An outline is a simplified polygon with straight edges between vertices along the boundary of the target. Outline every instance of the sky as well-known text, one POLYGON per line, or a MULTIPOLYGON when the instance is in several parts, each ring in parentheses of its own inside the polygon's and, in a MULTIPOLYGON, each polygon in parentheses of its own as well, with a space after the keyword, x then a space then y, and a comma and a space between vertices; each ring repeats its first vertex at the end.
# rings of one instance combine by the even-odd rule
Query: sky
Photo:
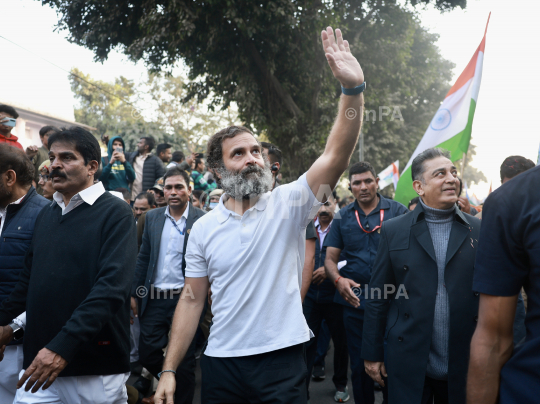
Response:
MULTIPOLYGON (((473 126, 472 143, 476 145, 477 154, 471 164, 484 172, 489 182, 470 188, 480 198, 486 197, 491 181, 494 189, 500 185, 499 166, 508 155, 522 155, 536 162, 540 143, 540 131, 536 122, 538 111, 535 94, 540 94, 540 81, 537 76, 540 44, 540 24, 536 21, 540 11, 540 1, 534 0, 468 0, 467 9, 441 13, 432 7, 418 9, 421 23, 432 32, 441 35, 437 44, 443 57, 455 63, 454 81, 467 64, 482 39, 489 12, 492 13, 487 35, 482 82, 473 126)), ((0 101, 13 103, 67 119, 73 120, 73 107, 75 103, 66 72, 75 67, 97 79, 111 81, 120 75, 138 81, 147 75, 143 63, 135 64, 119 53, 113 52, 104 64, 93 62, 93 52, 66 41, 66 32, 53 31, 58 18, 54 10, 34 0, 2 0, 3 15, 9 15, 0 26, 0 35, 31 51, 31 54, 1 38, 2 55, 7 55, 9 62, 2 64, 1 77, 0 101), (39 57, 47 59, 61 68, 54 67, 39 57)))

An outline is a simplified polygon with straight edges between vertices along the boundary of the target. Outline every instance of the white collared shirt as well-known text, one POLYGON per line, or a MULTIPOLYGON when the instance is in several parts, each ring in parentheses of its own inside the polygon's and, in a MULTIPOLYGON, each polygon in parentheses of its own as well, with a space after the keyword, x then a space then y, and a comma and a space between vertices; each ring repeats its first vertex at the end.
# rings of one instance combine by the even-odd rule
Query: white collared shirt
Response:
MULTIPOLYGON (((6 217, 7 210, 7 206, 4 209, 0 208, 0 236, 2 233, 2 229, 3 231, 4 224, 6 217)), ((14 205, 19 204, 20 204, 26 195, 26 194, 17 200, 7 205, 14 205)))
POLYGON ((93 205, 98 198, 105 193, 105 189, 102 183, 99 182, 81 191, 72 197, 67 206, 65 206, 62 194, 56 191, 53 195, 54 200, 62 210, 62 215, 66 214, 73 210, 80 205, 85 202, 90 205, 93 205))
POLYGON ((314 223, 314 225, 318 234, 318 237, 321 250, 322 249, 324 242, 325 238, 329 232, 333 221, 329 224, 325 230, 321 230, 319 219, 317 218, 314 223))
POLYGON ((220 200, 219 205, 196 222, 191 231, 186 253, 186 277, 208 277, 211 285, 212 297, 213 324, 205 354, 214 357, 235 357, 260 354, 307 342, 312 335, 303 314, 300 292, 302 271, 305 258, 305 230, 310 220, 316 213, 320 205, 310 188, 305 174, 296 181, 276 188, 260 197, 256 204, 241 216, 227 209, 224 204, 225 194, 220 200))
POLYGON ((184 252, 183 250, 187 219, 189 212, 189 204, 188 204, 181 218, 177 222, 170 214, 168 205, 165 211, 166 218, 162 232, 159 252, 154 281, 154 287, 167 290, 183 288, 185 280, 181 269, 184 252), (176 228, 171 222, 175 220, 176 228), (181 235, 177 228, 182 231, 181 235))

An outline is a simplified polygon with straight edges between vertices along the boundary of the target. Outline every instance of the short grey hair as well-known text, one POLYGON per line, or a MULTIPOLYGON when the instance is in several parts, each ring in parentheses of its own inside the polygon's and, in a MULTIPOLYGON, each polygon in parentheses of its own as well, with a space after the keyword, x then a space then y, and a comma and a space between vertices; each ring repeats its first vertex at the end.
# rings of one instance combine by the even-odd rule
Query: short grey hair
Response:
POLYGON ((411 171, 413 181, 418 180, 423 182, 423 175, 425 171, 424 162, 430 160, 434 159, 438 157, 443 157, 451 159, 450 152, 444 149, 438 148, 429 148, 424 151, 416 156, 413 161, 411 171))

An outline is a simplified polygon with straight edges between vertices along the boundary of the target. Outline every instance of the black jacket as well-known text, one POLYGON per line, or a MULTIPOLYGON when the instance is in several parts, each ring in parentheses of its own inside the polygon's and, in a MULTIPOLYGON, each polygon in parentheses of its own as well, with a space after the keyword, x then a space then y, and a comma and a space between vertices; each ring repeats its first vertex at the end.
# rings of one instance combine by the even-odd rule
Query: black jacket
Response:
MULTIPOLYGON (((132 288, 132 297, 141 297, 137 293, 137 287, 144 286, 148 292, 142 300, 138 315, 142 316, 150 295, 151 286, 154 276, 154 272, 157 265, 162 233, 166 218, 165 213, 166 207, 154 209, 146 212, 143 240, 137 260, 135 278, 132 288)), ((195 207, 189 202, 189 208, 188 217, 186 223, 186 231, 183 248, 184 253, 181 269, 184 275, 186 266, 185 255, 190 231, 194 223, 206 213, 202 210, 195 207)))
MULTIPOLYGON (((422 205, 418 204, 414 211, 384 223, 381 232, 381 238, 369 288, 378 288, 384 292, 385 285, 394 285, 397 291, 385 300, 382 292, 380 299, 375 292, 372 299, 366 298, 362 350, 362 358, 371 361, 385 361, 388 378, 390 404, 418 404, 421 400, 431 343, 438 279, 436 256, 422 205), (408 297, 398 296, 400 284, 406 292, 408 297), (384 338, 387 338, 386 357, 384 351, 384 338)), ((466 402, 466 382, 471 338, 476 327, 479 297, 472 288, 474 266, 480 228, 480 220, 462 212, 457 208, 448 244, 445 273, 445 283, 448 293, 450 315, 448 380, 449 404, 462 404, 466 402)))
MULTIPOLYGON (((143 169, 142 188, 142 192, 145 192, 152 187, 157 179, 161 177, 165 174, 165 169, 163 163, 161 159, 155 155, 149 154, 144 162, 143 169)), ((127 160, 134 168, 134 160, 140 153, 136 151, 127 155, 127 160)))
MULTIPOLYGON (((0 303, 7 298, 14 288, 18 280, 24 265, 24 257, 30 245, 37 217, 41 210, 50 202, 36 192, 35 188, 31 187, 21 202, 22 203, 8 205, 5 220, 0 239, 0 303)), ((13 344, 20 344, 22 341, 13 341, 13 344)))

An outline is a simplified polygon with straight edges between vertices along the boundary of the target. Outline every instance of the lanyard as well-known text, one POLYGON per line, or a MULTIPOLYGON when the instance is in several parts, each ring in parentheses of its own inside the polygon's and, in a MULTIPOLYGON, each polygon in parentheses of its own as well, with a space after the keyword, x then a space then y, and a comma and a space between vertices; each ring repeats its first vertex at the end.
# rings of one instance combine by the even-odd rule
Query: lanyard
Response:
POLYGON ((180 234, 180 235, 184 236, 186 229, 187 222, 185 222, 183 230, 180 230, 176 222, 172 217, 168 216, 167 216, 171 221, 173 225, 180 234))
POLYGON ((380 209, 380 224, 370 231, 366 231, 361 224, 358 213, 358 212, 355 208, 355 213, 357 221, 361 229, 366 233, 371 233, 381 228, 384 218, 384 210, 382 209, 380 209))

